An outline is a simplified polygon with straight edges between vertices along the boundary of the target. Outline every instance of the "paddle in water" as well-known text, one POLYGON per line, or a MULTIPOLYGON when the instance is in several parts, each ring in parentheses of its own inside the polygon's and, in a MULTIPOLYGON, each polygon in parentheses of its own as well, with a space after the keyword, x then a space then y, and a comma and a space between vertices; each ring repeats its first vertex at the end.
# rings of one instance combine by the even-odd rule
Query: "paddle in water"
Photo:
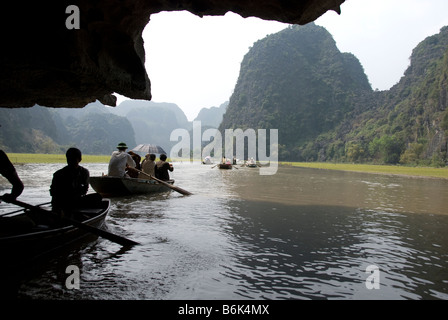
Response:
POLYGON ((167 183, 166 182, 148 174, 140 170, 133 168, 131 169, 147 176, 152 179, 162 184, 163 184, 169 188, 178 192, 184 195, 192 195, 192 193, 181 188, 167 183))

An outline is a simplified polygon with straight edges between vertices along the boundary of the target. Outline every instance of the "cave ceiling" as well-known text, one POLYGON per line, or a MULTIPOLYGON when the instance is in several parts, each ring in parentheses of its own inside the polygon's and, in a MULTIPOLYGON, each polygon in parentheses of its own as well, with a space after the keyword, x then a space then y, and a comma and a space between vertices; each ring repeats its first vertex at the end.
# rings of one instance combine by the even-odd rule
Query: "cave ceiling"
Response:
POLYGON ((133 99, 151 100, 150 78, 145 69, 145 54, 143 46, 142 32, 149 21, 151 15, 163 11, 180 11, 185 10, 202 17, 206 15, 223 15, 230 11, 245 17, 258 17, 262 19, 302 25, 313 21, 330 9, 340 13, 340 6, 345 0, 157 0, 62 0, 54 1, 43 0, 39 1, 17 1, 1 5, 0 15, 0 32, 2 43, 0 54, 0 107, 30 107, 36 104, 49 107, 80 108, 91 102, 98 100, 107 105, 116 106, 116 98, 114 92, 133 99), (79 11, 71 10, 73 4, 79 11))

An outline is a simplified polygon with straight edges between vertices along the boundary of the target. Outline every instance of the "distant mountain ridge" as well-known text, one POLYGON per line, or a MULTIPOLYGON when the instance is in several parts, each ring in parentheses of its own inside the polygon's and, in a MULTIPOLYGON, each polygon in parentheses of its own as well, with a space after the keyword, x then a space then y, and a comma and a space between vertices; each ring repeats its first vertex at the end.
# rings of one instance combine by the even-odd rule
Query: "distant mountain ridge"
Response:
POLYGON ((227 107, 229 103, 227 100, 226 102, 222 104, 218 107, 204 108, 201 109, 194 121, 201 121, 202 126, 205 126, 214 128, 218 128, 222 121, 224 115, 227 109, 227 107))
MULTIPOLYGON (((128 100, 121 103, 116 107, 107 107, 97 101, 88 105, 81 109, 57 108, 46 108, 37 105, 31 108, 15 109, 0 108, 0 147, 7 152, 32 153, 64 153, 69 146, 77 146, 86 154, 110 154, 115 148, 118 143, 124 141, 131 148, 142 143, 147 143, 161 145, 167 153, 176 142, 170 141, 170 135, 173 130, 180 128, 191 130, 193 122, 189 122, 185 114, 176 104, 137 100, 128 100)), ((209 126, 219 123, 226 106, 225 102, 222 107, 201 110, 199 119, 209 126)))

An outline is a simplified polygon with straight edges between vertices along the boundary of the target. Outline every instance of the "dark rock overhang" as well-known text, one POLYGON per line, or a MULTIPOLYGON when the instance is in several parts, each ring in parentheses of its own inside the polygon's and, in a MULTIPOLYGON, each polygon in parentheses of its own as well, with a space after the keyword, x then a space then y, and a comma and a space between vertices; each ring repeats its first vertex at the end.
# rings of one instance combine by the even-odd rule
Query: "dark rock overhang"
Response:
POLYGON ((165 0, 78 0, 38 1, 34 0, 2 4, 0 11, 0 32, 2 43, 0 55, 0 107, 30 107, 36 104, 49 107, 82 107, 91 102, 98 100, 107 105, 115 106, 116 102, 115 92, 133 99, 151 100, 150 81, 144 66, 145 56, 143 45, 142 32, 149 21, 151 14, 163 11, 177 11, 186 10, 199 16, 210 15, 223 15, 230 11, 245 17, 253 16, 264 19, 302 25, 313 21, 330 9, 340 13, 340 5, 346 0, 165 0), (79 10, 79 24, 79 29, 68 29, 65 22, 76 12, 66 9, 71 5, 75 5, 79 10))

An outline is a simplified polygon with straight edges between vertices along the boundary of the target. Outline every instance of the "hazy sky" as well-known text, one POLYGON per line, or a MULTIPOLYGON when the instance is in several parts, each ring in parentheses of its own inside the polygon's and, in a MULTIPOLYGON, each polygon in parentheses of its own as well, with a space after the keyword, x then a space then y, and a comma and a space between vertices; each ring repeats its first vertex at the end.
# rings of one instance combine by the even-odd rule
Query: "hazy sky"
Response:
MULTIPOLYGON (((164 12, 152 16, 150 21, 143 34, 146 53, 146 68, 152 84, 152 94, 154 102, 174 102, 185 112, 189 120, 193 120, 201 108, 206 107, 218 106, 229 99, 237 80, 241 61, 255 41, 286 28, 287 24, 255 18, 243 18, 231 12, 224 16, 200 18, 188 12, 164 12)), ((397 83, 409 64, 409 58, 414 47, 428 36, 438 33, 442 26, 448 25, 448 0, 346 0, 341 7, 341 16, 331 10, 314 23, 325 27, 333 36, 339 49, 343 52, 352 52, 360 61, 368 77, 373 89, 385 90, 397 83)), ((118 97, 120 102, 124 97, 118 97)))

